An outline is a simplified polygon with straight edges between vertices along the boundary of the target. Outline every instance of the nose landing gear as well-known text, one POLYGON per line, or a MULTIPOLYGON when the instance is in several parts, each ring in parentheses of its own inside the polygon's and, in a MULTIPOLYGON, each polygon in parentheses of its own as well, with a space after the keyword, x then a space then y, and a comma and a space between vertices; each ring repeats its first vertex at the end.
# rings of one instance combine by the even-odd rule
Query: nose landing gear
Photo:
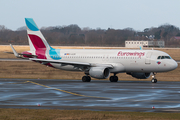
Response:
POLYGON ((152 78, 151 82, 153 83, 157 83, 157 80, 155 76, 157 74, 153 72, 152 78))

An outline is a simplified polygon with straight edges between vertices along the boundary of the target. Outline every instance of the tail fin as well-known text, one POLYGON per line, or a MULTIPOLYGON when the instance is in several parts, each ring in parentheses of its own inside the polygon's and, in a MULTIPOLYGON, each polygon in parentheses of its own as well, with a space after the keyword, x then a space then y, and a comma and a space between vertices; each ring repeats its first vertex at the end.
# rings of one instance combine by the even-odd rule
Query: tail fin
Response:
POLYGON ((38 50, 42 51, 40 50, 47 51, 45 50, 50 50, 50 47, 46 40, 40 31, 36 24, 32 18, 25 18, 25 20, 27 28, 28 39, 30 47, 30 51, 33 51, 31 52, 35 51, 37 52, 38 50))

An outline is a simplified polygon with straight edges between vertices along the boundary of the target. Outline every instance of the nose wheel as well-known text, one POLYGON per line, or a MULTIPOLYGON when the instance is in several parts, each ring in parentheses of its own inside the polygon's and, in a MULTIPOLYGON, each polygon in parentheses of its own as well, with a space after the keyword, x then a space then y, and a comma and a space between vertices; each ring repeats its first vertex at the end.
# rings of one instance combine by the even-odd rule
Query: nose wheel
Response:
POLYGON ((152 79, 151 82, 153 83, 157 83, 157 79, 152 79))
POLYGON ((157 83, 157 80, 155 76, 155 73, 153 73, 151 82, 153 83, 157 83))

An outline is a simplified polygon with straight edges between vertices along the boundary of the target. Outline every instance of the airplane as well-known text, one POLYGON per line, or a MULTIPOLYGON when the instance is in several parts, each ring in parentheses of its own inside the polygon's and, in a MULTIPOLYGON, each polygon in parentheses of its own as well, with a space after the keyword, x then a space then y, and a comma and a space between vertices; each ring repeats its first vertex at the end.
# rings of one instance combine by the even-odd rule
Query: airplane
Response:
POLYGON ((44 65, 59 69, 70 71, 79 71, 84 72, 85 76, 81 77, 83 82, 90 82, 92 77, 98 79, 106 79, 109 77, 110 82, 117 82, 118 78, 115 74, 122 73, 126 73, 131 76, 138 79, 147 79, 152 75, 151 83, 157 83, 157 80, 155 76, 157 72, 165 72, 170 71, 176 69, 178 65, 176 61, 171 58, 167 53, 161 51, 155 50, 130 50, 120 49, 116 50, 94 49, 55 49, 50 46, 42 34, 40 30, 37 25, 32 18, 25 18, 25 24, 26 22, 28 41, 29 41, 30 51, 26 51, 18 54, 11 44, 10 45, 13 51, 14 55, 18 58, 28 59, 35 62, 38 62, 44 65), (110 73, 113 73, 114 75, 110 77, 110 73))

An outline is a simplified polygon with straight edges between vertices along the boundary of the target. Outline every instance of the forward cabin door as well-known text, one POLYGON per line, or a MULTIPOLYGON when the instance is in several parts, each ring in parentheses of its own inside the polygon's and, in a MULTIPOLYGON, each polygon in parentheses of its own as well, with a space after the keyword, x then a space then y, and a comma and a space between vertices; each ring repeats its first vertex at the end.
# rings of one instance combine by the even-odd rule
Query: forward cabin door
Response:
POLYGON ((148 52, 146 55, 145 64, 151 64, 151 58, 152 52, 148 52))
POLYGON ((103 55, 102 61, 105 63, 107 63, 109 60, 109 55, 103 55))

